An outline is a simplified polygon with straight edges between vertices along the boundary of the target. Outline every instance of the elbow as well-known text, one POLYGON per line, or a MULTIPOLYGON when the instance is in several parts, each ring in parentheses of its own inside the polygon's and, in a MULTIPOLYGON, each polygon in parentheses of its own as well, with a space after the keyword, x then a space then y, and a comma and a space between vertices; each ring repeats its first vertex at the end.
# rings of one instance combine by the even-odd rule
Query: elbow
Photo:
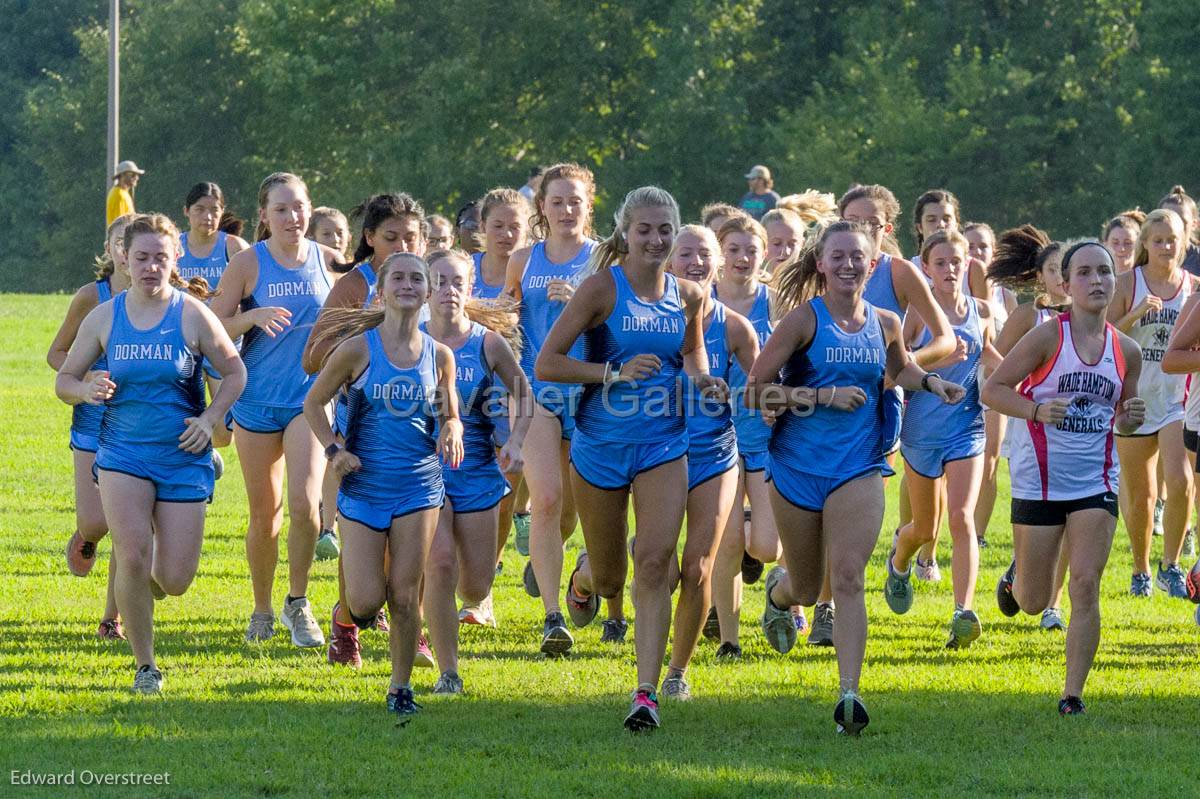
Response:
POLYGON ((1184 374, 1188 372, 1180 362, 1179 354, 1175 351, 1169 351, 1165 353, 1160 365, 1162 372, 1169 374, 1184 374))
POLYGON ((534 376, 537 380, 550 382, 554 382, 554 371, 549 356, 549 352, 544 351, 538 355, 535 361, 534 370, 534 376))

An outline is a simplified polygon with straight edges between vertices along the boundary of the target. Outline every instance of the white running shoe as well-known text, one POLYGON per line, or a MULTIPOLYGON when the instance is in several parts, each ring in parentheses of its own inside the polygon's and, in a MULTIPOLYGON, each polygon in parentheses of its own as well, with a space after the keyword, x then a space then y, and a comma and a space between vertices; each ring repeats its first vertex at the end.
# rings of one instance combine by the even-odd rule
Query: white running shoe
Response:
POLYGON ((474 605, 464 605, 459 614, 459 624, 486 626, 495 628, 497 624, 494 616, 492 595, 490 591, 484 599, 474 605))
POLYGON ((320 647, 325 645, 325 638, 312 612, 311 607, 306 597, 302 597, 291 601, 285 600, 282 618, 283 626, 291 632, 292 643, 296 646, 306 648, 320 647))
POLYGON ((925 582, 936 583, 941 582, 942 576, 936 559, 933 559, 928 562, 923 562, 918 554, 914 558, 912 568, 913 574, 916 578, 925 582))

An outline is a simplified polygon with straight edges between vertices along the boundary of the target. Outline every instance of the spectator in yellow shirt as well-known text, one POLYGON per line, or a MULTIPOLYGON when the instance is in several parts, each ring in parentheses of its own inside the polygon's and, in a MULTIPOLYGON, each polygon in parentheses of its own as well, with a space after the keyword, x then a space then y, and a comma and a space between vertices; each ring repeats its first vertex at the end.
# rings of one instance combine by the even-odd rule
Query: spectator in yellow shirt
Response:
POLYGON ((108 195, 106 205, 106 225, 110 225, 114 219, 127 214, 135 213, 133 194, 140 177, 144 172, 132 160, 126 160, 119 163, 116 168, 116 173, 113 177, 115 183, 108 195))

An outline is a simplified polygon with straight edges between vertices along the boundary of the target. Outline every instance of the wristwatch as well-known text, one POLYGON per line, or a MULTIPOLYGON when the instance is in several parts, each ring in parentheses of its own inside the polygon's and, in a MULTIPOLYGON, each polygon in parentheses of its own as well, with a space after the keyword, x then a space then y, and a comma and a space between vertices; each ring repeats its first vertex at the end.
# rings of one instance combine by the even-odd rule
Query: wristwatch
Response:
POLYGON ((324 453, 327 460, 331 460, 344 448, 339 444, 336 441, 325 448, 324 453))

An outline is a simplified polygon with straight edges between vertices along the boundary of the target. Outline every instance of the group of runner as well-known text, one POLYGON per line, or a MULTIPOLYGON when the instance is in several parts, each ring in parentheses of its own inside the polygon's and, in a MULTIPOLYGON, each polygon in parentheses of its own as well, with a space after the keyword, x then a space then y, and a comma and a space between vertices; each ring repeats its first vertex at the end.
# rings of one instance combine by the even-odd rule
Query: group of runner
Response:
POLYGON ((314 206, 300 176, 275 172, 261 183, 253 245, 244 240, 217 184, 200 182, 184 197, 185 234, 163 214, 121 216, 110 224, 95 280, 78 290, 48 356, 60 398, 71 405, 77 528, 65 549, 71 573, 87 575, 103 535, 112 532, 113 552, 100 637, 128 640, 136 660, 135 691, 156 694, 163 685, 152 645, 154 601, 185 592, 198 570, 206 507, 223 466, 216 450, 234 442, 249 498, 246 548, 253 598, 245 639, 266 642, 281 623, 297 647, 327 646, 306 591, 314 558, 338 558, 339 598, 331 613, 327 657, 332 664, 361 665, 360 629, 387 630, 391 663, 388 710, 415 714, 414 665, 437 666, 435 693, 460 694, 459 623, 496 624, 491 591, 510 528, 527 563, 522 583, 545 606, 540 651, 562 656, 605 606, 602 641, 625 640, 624 591, 633 599, 637 683, 624 726, 635 731, 659 726, 659 699, 690 699, 688 668, 703 634, 718 640, 717 659, 738 659, 742 587, 768 571, 761 627, 769 646, 786 654, 805 631, 811 644, 835 646, 840 684, 834 716, 839 731, 856 735, 870 720, 858 692, 867 636, 865 571, 884 521, 884 486, 900 454, 905 472, 882 592, 892 612, 903 614, 914 604, 913 578, 940 581, 936 550, 942 520, 951 532, 953 592, 947 648, 968 649, 984 630, 974 594, 1002 456, 1010 460, 1014 554, 995 591, 1000 612, 1039 614, 1043 628, 1067 628, 1062 714, 1077 713, 1100 633, 1099 586, 1121 508, 1133 550, 1132 594, 1200 599, 1200 569, 1184 570, 1200 417, 1200 393, 1186 388, 1200 366, 1195 202, 1177 186, 1149 214, 1128 210, 1105 223, 1101 238, 1056 242, 1031 224, 1002 232, 962 220, 957 199, 945 189, 921 194, 912 214, 919 254, 904 260, 895 240, 901 205, 885 186, 855 185, 839 198, 814 192, 783 198, 758 221, 732 206, 710 205, 689 225, 669 192, 647 185, 626 194, 603 241, 593 233, 594 178, 585 166, 562 162, 539 173, 535 193, 496 188, 449 219, 430 215, 407 193, 373 195, 349 215, 314 206), (277 616, 273 593, 284 504, 288 507, 287 591, 277 616), (565 542, 580 524, 585 544, 563 584, 565 542), (1156 506, 1162 508, 1163 555, 1152 575, 1150 553, 1156 506), (1069 585, 1072 623, 1065 625, 1059 596, 1069 585))

